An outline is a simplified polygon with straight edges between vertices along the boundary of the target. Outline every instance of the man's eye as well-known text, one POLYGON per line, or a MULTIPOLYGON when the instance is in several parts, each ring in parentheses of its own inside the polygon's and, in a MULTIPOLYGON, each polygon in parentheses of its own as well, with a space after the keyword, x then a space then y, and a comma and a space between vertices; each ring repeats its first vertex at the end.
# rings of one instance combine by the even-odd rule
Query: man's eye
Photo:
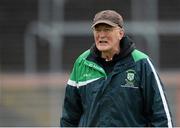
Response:
POLYGON ((98 32, 102 31, 100 30, 102 29, 95 28, 94 30, 98 32))
POLYGON ((99 32, 103 31, 105 32, 109 32, 113 29, 109 28, 98 28, 100 29, 96 28, 95 31, 99 32))
POLYGON ((112 30, 110 28, 106 28, 105 27, 104 31, 108 32, 112 30))

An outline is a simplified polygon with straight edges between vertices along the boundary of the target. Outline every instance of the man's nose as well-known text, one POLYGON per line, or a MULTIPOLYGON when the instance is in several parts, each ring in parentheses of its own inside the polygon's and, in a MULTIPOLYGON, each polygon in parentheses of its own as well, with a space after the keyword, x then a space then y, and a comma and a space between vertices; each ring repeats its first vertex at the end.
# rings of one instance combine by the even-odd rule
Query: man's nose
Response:
POLYGON ((99 35, 101 38, 106 36, 106 32, 102 30, 102 31, 99 32, 99 35))

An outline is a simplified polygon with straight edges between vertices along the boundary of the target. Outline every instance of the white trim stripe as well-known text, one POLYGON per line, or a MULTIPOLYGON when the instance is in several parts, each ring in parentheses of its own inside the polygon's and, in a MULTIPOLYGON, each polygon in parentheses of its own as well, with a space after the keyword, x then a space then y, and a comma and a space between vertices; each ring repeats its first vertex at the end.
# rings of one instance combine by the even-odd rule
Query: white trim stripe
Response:
POLYGON ((78 85, 78 87, 82 86, 87 85, 87 84, 97 80, 101 78, 96 78, 94 79, 88 80, 83 82, 79 82, 78 85))
POLYGON ((74 81, 69 79, 67 83, 69 85, 79 88, 81 86, 87 85, 87 84, 97 80, 101 78, 100 76, 99 78, 97 78, 85 81, 77 83, 74 81))
POLYGON ((77 83, 74 81, 69 79, 67 83, 67 84, 72 86, 77 87, 77 83))
POLYGON ((149 65, 150 63, 150 67, 151 67, 153 72, 158 86, 160 93, 161 99, 162 97, 163 104, 166 114, 168 122, 168 127, 171 127, 172 128, 172 124, 170 114, 167 103, 165 96, 163 91, 162 86, 160 82, 159 78, 153 65, 149 59, 150 58, 147 58, 149 65))

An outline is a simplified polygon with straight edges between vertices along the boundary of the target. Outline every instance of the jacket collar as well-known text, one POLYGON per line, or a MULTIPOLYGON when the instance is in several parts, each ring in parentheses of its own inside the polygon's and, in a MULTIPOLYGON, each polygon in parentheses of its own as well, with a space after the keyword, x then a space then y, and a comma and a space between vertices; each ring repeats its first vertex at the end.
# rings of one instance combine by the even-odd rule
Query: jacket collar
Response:
MULTIPOLYGON (((115 62, 126 57, 128 55, 135 49, 135 45, 132 41, 128 36, 126 36, 122 38, 119 44, 120 48, 121 48, 121 52, 119 54, 115 54, 112 61, 115 62)), ((95 45, 96 44, 93 44, 90 50, 91 51, 91 55, 92 55, 94 59, 102 61, 105 59, 101 58, 101 53, 97 48, 95 45)))

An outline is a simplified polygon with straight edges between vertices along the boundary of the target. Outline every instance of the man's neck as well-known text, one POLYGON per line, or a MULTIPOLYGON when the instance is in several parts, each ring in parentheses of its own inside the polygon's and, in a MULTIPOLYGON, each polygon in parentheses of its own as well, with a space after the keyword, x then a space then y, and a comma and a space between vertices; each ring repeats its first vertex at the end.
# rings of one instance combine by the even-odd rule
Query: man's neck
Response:
POLYGON ((117 50, 110 52, 102 52, 101 57, 103 58, 107 61, 111 61, 112 60, 114 55, 117 54, 121 53, 120 52, 120 49, 117 49, 117 50))

